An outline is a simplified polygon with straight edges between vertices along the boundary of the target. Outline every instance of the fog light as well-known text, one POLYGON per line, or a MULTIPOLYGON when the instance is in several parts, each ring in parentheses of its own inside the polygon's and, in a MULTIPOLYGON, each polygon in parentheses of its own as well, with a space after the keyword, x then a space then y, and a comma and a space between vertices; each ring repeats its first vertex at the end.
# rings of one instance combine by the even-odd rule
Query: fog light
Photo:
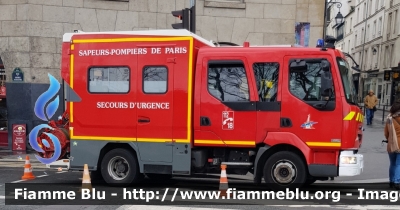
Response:
POLYGON ((357 164, 357 158, 355 157, 347 156, 343 156, 345 157, 341 157, 340 160, 340 164, 357 164))

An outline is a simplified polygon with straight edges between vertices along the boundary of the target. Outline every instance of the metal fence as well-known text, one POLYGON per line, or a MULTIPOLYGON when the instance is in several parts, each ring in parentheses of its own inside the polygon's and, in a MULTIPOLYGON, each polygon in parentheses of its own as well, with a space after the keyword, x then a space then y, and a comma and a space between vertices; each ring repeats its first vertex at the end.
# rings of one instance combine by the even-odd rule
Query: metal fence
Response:
MULTIPOLYGON (((377 116, 375 112, 374 115, 374 117, 380 117, 382 120, 382 124, 384 124, 386 120, 387 115, 389 114, 389 110, 391 106, 392 105, 386 104, 379 104, 375 107, 377 107, 377 111, 382 112, 382 115, 381 116, 377 116)), ((365 104, 360 104, 359 106, 362 110, 363 112, 363 114, 366 118, 366 109, 364 105, 365 104)))

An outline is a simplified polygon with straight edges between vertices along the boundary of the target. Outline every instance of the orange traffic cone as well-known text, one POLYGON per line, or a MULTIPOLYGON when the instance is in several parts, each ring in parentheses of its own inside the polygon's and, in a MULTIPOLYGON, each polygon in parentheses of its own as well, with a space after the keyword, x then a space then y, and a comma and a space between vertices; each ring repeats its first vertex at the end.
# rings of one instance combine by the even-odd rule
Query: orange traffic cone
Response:
POLYGON ((89 189, 91 191, 92 189, 91 182, 90 173, 89 175, 88 165, 86 164, 84 164, 84 171, 82 181, 82 189, 89 189))
POLYGON ((30 162, 30 158, 27 154, 24 168, 24 174, 21 179, 24 180, 35 179, 35 177, 32 172, 32 168, 30 162))
POLYGON ((228 181, 226 171, 226 167, 228 166, 224 165, 221 165, 221 170, 220 185, 219 190, 220 192, 220 196, 225 196, 226 199, 228 187, 228 181))

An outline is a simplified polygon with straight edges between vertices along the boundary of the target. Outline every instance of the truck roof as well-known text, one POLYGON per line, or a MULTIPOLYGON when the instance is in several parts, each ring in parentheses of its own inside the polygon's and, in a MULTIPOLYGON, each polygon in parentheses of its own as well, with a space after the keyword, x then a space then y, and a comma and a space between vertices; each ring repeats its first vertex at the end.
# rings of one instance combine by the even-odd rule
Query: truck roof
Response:
POLYGON ((169 36, 173 37, 182 36, 190 36, 211 47, 216 47, 216 45, 211 41, 209 41, 185 29, 167 29, 163 30, 149 30, 127 31, 117 31, 95 32, 86 32, 80 31, 72 33, 65 33, 63 36, 63 42, 70 42, 72 38, 72 36, 78 35, 100 35, 98 34, 104 35, 108 34, 113 35, 133 35, 154 36, 169 36))
POLYGON ((291 54, 299 55, 299 53, 312 53, 319 54, 324 52, 328 54, 335 54, 333 55, 344 57, 343 52, 337 49, 325 48, 326 50, 323 51, 322 48, 314 47, 298 47, 287 45, 281 45, 259 46, 251 46, 251 45, 247 47, 243 46, 222 46, 214 48, 202 48, 201 50, 204 52, 219 52, 217 53, 230 52, 228 53, 236 52, 240 53, 247 52, 283 52, 288 55, 291 54), (235 48, 235 51, 232 51, 232 48, 235 48))

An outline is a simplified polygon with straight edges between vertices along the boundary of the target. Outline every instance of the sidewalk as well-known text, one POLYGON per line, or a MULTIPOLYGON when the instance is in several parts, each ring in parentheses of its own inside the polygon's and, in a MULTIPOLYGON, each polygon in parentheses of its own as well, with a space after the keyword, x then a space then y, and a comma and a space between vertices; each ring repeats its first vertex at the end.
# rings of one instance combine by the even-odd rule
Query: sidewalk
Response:
POLYGON ((0 148, 0 162, 25 162, 26 156, 29 156, 31 164, 32 163, 39 163, 35 155, 37 153, 34 151, 15 151, 9 150, 5 148, 0 148))
POLYGON ((383 121, 383 125, 386 121, 386 117, 388 116, 389 112, 390 111, 385 111, 387 110, 383 111, 378 109, 374 114, 374 118, 373 119, 376 124, 378 122, 382 124, 383 121))

